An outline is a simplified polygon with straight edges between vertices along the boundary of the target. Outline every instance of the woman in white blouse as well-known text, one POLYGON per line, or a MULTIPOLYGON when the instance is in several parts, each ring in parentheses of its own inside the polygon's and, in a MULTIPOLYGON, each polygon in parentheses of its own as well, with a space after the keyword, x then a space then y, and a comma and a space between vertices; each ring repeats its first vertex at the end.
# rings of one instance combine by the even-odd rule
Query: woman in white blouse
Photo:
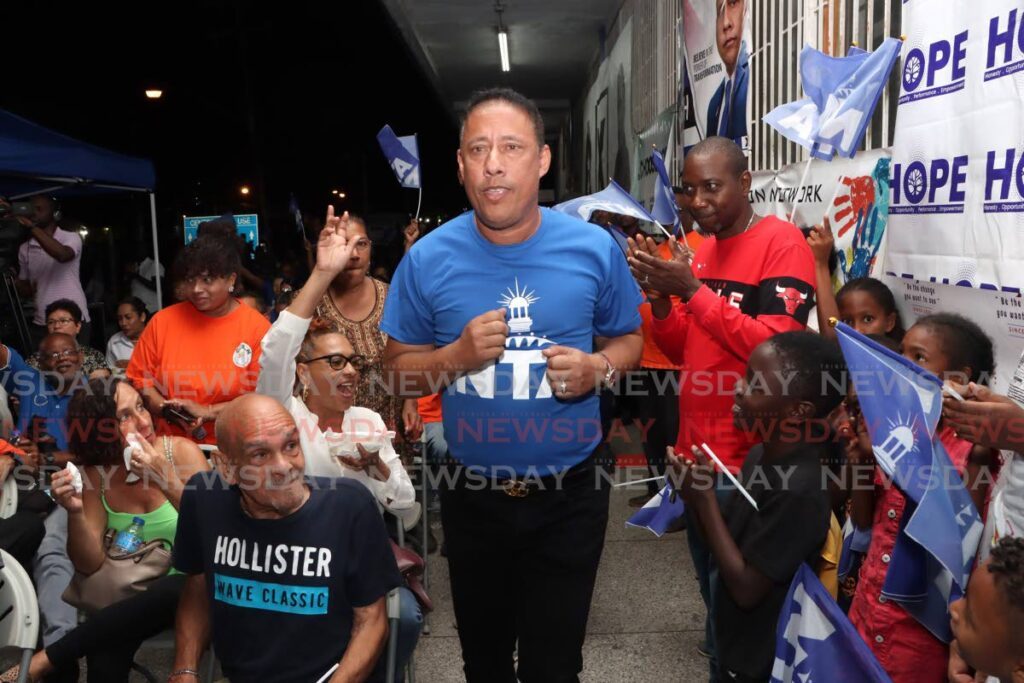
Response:
POLYGON ((117 374, 122 375, 129 362, 136 343, 144 330, 149 314, 143 302, 137 297, 132 296, 121 301, 118 306, 117 313, 117 320, 120 331, 114 334, 109 340, 107 345, 106 358, 108 364, 117 374))
POLYGON ((334 216, 332 207, 318 241, 316 265, 305 285, 263 338, 257 392, 280 400, 295 419, 305 460, 305 471, 310 476, 348 477, 362 481, 383 505, 399 514, 414 509, 416 491, 393 446, 383 419, 374 411, 353 406, 355 389, 365 360, 355 354, 352 344, 340 331, 318 321, 311 326, 313 313, 331 282, 345 268, 356 240, 348 240, 346 233, 347 213, 340 218, 334 216), (355 436, 351 439, 358 443, 384 442, 376 455, 358 445, 359 457, 333 457, 329 449, 327 431, 355 436))

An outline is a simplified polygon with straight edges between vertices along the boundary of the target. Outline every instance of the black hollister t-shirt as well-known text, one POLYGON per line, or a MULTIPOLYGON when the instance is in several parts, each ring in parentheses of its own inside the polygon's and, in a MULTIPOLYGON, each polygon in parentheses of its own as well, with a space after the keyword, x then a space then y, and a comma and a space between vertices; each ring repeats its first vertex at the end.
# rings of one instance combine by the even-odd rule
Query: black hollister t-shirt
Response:
POLYGON ((311 496, 300 510, 281 520, 252 519, 242 511, 239 489, 227 486, 219 476, 201 473, 192 478, 182 499, 174 552, 174 567, 187 574, 205 573, 211 609, 214 646, 224 672, 233 683, 316 681, 341 659, 350 640, 354 608, 372 604, 402 583, 381 515, 372 496, 362 484, 351 480, 310 478, 311 496))
POLYGON ((723 506, 722 513, 729 531, 745 560, 772 581, 771 588, 759 604, 747 610, 736 604, 720 575, 714 588, 713 615, 717 655, 720 667, 753 680, 769 680, 774 657, 777 624, 780 612, 794 575, 801 564, 806 562, 815 567, 830 526, 830 499, 822 471, 822 461, 828 454, 828 445, 808 444, 770 463, 763 461, 764 447, 759 444, 751 449, 744 463, 739 478, 758 505, 757 511, 736 491, 723 506))

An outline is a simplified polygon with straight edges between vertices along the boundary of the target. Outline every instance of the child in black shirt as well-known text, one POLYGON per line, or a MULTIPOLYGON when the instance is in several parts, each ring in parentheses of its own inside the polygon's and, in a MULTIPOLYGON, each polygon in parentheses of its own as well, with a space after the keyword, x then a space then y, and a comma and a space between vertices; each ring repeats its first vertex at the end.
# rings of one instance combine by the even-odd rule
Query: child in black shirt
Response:
POLYGON ((838 345, 809 332, 780 333, 756 348, 749 360, 745 378, 737 383, 733 413, 737 428, 763 435, 763 443, 751 449, 737 478, 757 504, 756 508, 738 491, 719 509, 713 490, 714 470, 701 450, 694 447, 697 464, 684 462, 669 449, 676 487, 699 518, 700 530, 713 553, 711 614, 717 648, 717 661, 712 663, 712 677, 724 681, 767 681, 772 671, 778 617, 792 579, 803 561, 815 566, 830 525, 830 501, 821 463, 829 447, 825 417, 842 401, 846 369, 838 345))

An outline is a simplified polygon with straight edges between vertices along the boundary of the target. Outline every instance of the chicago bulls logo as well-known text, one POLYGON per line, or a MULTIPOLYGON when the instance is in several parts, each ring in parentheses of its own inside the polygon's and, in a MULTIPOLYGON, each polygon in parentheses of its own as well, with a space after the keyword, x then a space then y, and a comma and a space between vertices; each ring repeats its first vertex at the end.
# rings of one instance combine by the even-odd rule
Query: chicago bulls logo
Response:
POLYGON ((783 300, 787 314, 793 316, 795 315, 800 305, 804 303, 808 297, 808 293, 802 293, 797 289, 793 287, 783 287, 776 284, 776 296, 783 300))

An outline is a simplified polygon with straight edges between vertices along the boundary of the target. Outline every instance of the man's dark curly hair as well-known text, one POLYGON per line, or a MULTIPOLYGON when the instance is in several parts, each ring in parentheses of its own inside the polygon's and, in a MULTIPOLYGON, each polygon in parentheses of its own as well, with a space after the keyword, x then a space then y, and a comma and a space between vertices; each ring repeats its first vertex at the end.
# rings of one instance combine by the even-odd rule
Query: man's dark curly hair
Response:
POLYGON ((198 237, 178 252, 173 268, 173 281, 177 286, 199 276, 227 277, 240 271, 241 265, 236 246, 219 234, 209 233, 198 237))
POLYGON ((987 567, 989 572, 992 573, 1003 598, 1017 614, 1018 618, 1024 618, 1024 539, 1009 537, 1004 537, 993 547, 987 567))

